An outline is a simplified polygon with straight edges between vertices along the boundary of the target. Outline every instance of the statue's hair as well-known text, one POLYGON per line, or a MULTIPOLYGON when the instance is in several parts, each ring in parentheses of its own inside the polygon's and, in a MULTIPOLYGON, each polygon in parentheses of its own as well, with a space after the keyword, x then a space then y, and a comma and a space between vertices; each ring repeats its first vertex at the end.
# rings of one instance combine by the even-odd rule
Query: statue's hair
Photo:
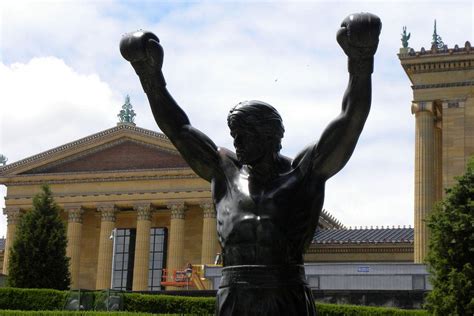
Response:
POLYGON ((231 130, 242 129, 244 130, 249 129, 253 129, 258 133, 268 139, 273 143, 275 152, 279 152, 281 148, 281 140, 284 134, 284 128, 281 117, 277 110, 272 106, 264 102, 253 100, 239 103, 231 109, 228 115, 228 125, 231 130))

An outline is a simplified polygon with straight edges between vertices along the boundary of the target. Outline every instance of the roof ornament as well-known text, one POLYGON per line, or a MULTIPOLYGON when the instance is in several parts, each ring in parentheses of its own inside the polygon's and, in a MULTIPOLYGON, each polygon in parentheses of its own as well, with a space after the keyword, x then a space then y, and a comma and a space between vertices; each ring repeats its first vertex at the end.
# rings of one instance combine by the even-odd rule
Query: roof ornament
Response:
POLYGON ((443 42, 441 37, 437 34, 436 19, 434 21, 434 31, 432 36, 432 40, 431 45, 432 43, 432 48, 440 49, 444 48, 445 44, 443 42))
POLYGON ((125 99, 125 103, 122 105, 122 109, 117 116, 119 117, 120 121, 119 123, 123 123, 135 125, 134 120, 136 113, 134 112, 132 104, 130 103, 130 99, 129 95, 126 95, 125 99))
POLYGON ((409 43, 408 42, 409 38, 410 40, 411 33, 408 33, 407 35, 406 30, 407 30, 406 26, 403 26, 402 30, 403 30, 402 36, 401 40, 403 48, 408 48, 409 43))
POLYGON ((472 47, 471 48, 471 43, 468 41, 466 41, 465 44, 465 49, 466 51, 470 51, 472 47))
POLYGON ((0 164, 3 166, 5 166, 8 160, 8 158, 2 154, 0 154, 0 164))

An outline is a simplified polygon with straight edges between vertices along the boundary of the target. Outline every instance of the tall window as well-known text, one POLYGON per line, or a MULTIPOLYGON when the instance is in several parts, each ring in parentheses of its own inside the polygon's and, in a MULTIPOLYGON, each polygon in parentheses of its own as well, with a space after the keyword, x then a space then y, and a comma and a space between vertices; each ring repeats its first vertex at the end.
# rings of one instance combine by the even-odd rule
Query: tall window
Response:
MULTIPOLYGON (((113 267, 113 289, 120 290, 132 290, 135 251, 136 229, 116 229, 115 238, 114 266, 113 267)), ((161 284, 162 271, 166 261, 167 228, 150 228, 150 235, 149 263, 148 278, 148 289, 151 291, 157 291, 162 289, 161 284)))
POLYGON ((115 249, 113 273, 113 289, 122 290, 132 290, 133 272, 135 245, 136 229, 116 229, 115 242, 115 249))
POLYGON ((151 228, 150 233, 150 249, 149 262, 148 285, 148 289, 152 291, 162 290, 161 283, 162 271, 164 266, 166 250, 167 238, 167 232, 166 228, 151 228))

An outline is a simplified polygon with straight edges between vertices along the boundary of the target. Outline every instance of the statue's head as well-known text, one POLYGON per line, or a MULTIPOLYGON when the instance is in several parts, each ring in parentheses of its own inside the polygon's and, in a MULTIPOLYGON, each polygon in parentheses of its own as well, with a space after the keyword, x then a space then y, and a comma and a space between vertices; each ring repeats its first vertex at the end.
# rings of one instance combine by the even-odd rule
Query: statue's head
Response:
POLYGON ((228 125, 231 131, 238 159, 243 163, 250 164, 269 152, 274 153, 278 153, 281 148, 281 139, 283 138, 284 130, 281 117, 275 108, 264 102, 252 100, 253 101, 245 101, 238 104, 231 109, 228 116, 228 125))

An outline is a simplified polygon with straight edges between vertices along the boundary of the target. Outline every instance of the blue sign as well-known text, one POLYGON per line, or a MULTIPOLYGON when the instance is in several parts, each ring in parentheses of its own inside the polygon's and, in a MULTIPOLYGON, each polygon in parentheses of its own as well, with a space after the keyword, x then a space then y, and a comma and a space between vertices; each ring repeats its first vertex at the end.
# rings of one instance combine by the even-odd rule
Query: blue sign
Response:
POLYGON ((357 272, 361 272, 365 273, 370 272, 370 267, 368 266, 361 266, 357 268, 357 272))

